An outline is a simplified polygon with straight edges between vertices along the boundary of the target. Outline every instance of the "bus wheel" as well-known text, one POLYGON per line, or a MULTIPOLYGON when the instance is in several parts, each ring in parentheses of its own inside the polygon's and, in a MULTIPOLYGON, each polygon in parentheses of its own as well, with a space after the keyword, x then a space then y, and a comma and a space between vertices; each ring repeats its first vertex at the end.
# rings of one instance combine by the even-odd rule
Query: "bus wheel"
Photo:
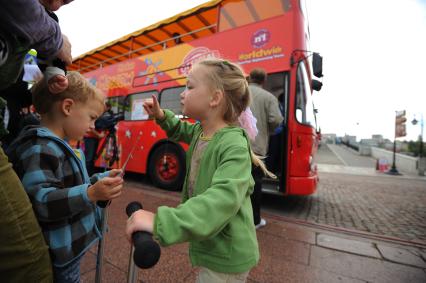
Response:
POLYGON ((183 154, 179 150, 176 146, 171 144, 166 144, 168 145, 163 145, 157 148, 152 155, 149 164, 149 175, 154 185, 167 190, 180 190, 182 186, 184 178, 185 170, 185 162, 183 154))

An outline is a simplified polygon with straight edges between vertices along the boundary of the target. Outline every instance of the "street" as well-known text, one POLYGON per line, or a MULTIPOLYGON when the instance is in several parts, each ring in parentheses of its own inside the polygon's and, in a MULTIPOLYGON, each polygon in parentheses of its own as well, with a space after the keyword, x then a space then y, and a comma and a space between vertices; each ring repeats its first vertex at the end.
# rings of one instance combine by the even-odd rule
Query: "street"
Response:
MULTIPOLYGON (((317 155, 320 181, 316 193, 310 196, 291 196, 287 197, 263 193, 262 210, 268 213, 318 224, 359 231, 372 233, 382 236, 387 236, 409 241, 421 241, 426 244, 426 178, 421 178, 414 176, 392 176, 381 173, 376 173, 374 159, 357 155, 353 150, 344 146, 332 145, 322 145, 317 155)), ((127 180, 146 186, 151 186, 148 178, 135 174, 129 174, 127 180)), ((151 187, 159 193, 173 195, 179 198, 180 192, 170 192, 151 187)))
POLYGON ((374 160, 368 157, 364 157, 354 154, 353 150, 342 146, 333 145, 329 148, 326 144, 319 148, 317 159, 320 181, 317 191, 314 195, 305 197, 282 197, 267 194, 263 194, 263 210, 271 213, 316 223, 369 232, 380 235, 394 237, 406 240, 426 242, 426 179, 409 176, 391 176, 381 173, 375 173, 374 160), (351 167, 344 164, 351 164, 351 167))
MULTIPOLYGON (((426 214, 426 180, 412 176, 390 176, 375 172, 371 160, 363 160, 352 151, 340 146, 332 150, 327 146, 322 146, 317 156, 319 162, 320 180, 317 192, 313 196, 301 197, 284 197, 275 195, 263 194, 262 212, 268 224, 257 231, 261 256, 259 264, 251 271, 247 282, 255 283, 274 282, 425 282, 426 274, 426 226, 424 221, 426 214), (358 166, 348 166, 344 164, 357 164, 358 166)), ((128 275, 128 263, 130 247, 124 236, 124 231, 126 222, 125 207, 131 201, 141 201, 147 210, 154 211, 161 205, 178 206, 181 193, 162 190, 151 185, 144 175, 128 173, 126 177, 126 183, 123 195, 118 199, 113 201, 109 211, 109 231, 106 236, 106 244, 102 282, 125 282, 128 275)), ((194 282, 198 269, 191 266, 188 256, 188 245, 184 243, 168 247, 162 247, 160 262, 151 269, 138 269, 138 282, 194 282)), ((85 256, 81 265, 82 273, 82 282, 94 282, 95 277, 97 249, 95 245, 85 256)))

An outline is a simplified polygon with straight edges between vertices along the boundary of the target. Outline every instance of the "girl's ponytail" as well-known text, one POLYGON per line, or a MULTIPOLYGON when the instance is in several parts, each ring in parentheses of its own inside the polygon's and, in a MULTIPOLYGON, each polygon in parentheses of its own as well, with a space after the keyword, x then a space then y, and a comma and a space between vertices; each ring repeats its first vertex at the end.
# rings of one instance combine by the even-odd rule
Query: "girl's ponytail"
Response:
POLYGON ((266 167, 266 166, 261 157, 257 156, 252 150, 250 150, 252 162, 255 166, 260 167, 264 174, 269 177, 273 179, 276 179, 277 177, 276 175, 269 171, 266 167))

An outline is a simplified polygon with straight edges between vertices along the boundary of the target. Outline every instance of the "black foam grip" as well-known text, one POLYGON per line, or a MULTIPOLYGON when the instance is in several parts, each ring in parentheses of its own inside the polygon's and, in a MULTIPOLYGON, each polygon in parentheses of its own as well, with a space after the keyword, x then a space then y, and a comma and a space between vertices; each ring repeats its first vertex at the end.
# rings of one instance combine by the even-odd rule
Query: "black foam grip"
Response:
MULTIPOLYGON (((152 239, 152 234, 147 232, 137 231, 132 234, 132 238, 135 248, 133 258, 134 262, 138 267, 143 269, 150 268, 156 264, 160 258, 161 252, 160 246, 152 239)), ((138 202, 132 202, 127 205, 126 209, 126 213, 129 217, 136 211, 142 208, 142 204, 138 202)))
POLYGON ((126 213, 129 218, 134 212, 136 212, 138 210, 143 209, 143 207, 141 203, 136 201, 129 203, 126 208, 126 213))
POLYGON ((105 200, 107 201, 97 201, 97 206, 102 207, 100 208, 104 208, 108 206, 111 202, 110 200, 105 200))

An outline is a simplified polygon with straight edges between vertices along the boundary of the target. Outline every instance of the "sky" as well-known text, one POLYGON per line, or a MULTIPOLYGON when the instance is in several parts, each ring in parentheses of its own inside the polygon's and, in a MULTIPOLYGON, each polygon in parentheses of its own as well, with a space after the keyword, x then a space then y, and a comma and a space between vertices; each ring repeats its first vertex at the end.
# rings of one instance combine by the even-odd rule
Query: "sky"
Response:
MULTIPOLYGON (((310 49, 321 54, 323 58, 323 89, 314 93, 315 106, 318 110, 318 121, 323 133, 335 133, 339 135, 356 135, 358 139, 371 137, 372 134, 381 134, 386 138, 393 140, 394 132, 395 111, 406 110, 407 115, 407 137, 400 140, 416 140, 420 132, 420 125, 412 126, 413 117, 420 121, 421 113, 426 121, 426 0, 306 0, 310 31, 310 49)), ((62 32, 68 36, 72 44, 72 53, 75 57, 125 35, 206 2, 205 0, 187 0, 183 1, 167 0, 146 1, 136 0, 76 0, 58 10, 62 32)))

